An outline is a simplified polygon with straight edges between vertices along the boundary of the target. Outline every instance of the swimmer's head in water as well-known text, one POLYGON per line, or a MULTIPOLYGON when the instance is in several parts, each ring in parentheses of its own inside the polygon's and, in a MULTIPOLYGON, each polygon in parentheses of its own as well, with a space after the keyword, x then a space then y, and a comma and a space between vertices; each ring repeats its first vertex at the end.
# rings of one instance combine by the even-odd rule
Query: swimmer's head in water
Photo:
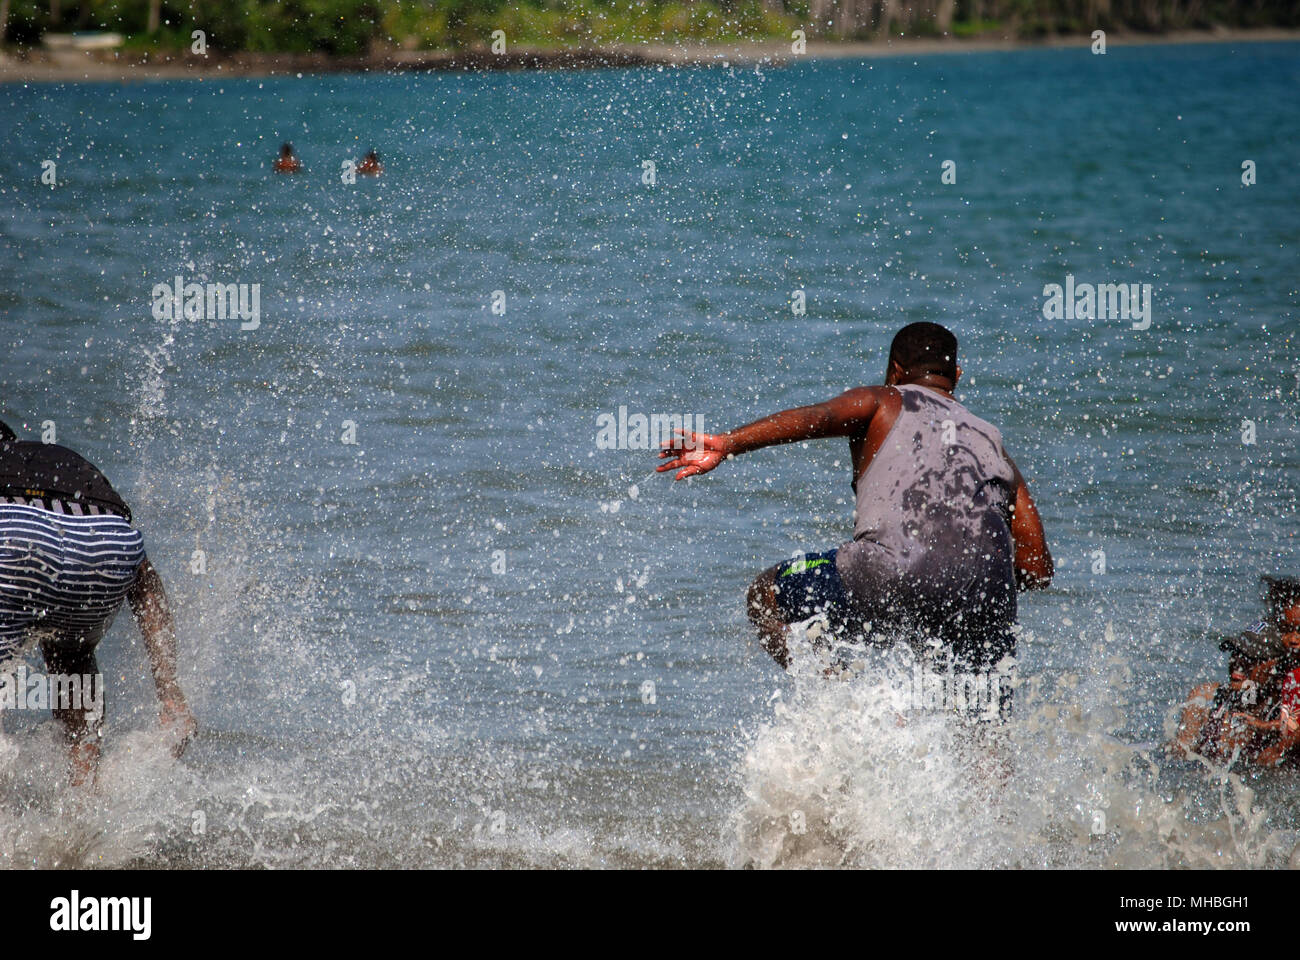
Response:
POLYGON ((282 157, 291 157, 293 154, 293 148, 291 142, 284 142, 279 150, 282 157))
POLYGON ((943 377, 955 384, 959 375, 956 337, 942 325, 928 322, 916 322, 903 327, 894 337, 890 350, 887 383, 906 383, 929 376, 943 377))
POLYGON ((1293 629, 1300 627, 1300 578, 1293 577, 1279 578, 1264 575, 1261 579, 1265 589, 1265 594, 1271 616, 1277 626, 1284 628, 1289 627, 1293 629))

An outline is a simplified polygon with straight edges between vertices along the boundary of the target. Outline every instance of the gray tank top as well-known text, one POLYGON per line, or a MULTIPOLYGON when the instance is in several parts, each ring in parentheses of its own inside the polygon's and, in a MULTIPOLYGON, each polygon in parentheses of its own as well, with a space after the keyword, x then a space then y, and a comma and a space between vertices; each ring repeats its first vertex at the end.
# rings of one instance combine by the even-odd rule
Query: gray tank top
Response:
POLYGON ((949 597, 979 590, 979 585, 1010 584, 1014 595, 1013 549, 1009 526, 1014 474, 1004 452, 1000 432, 957 402, 919 385, 898 386, 902 407, 883 444, 861 478, 854 485, 856 496, 854 540, 877 542, 892 555, 898 573, 949 597))

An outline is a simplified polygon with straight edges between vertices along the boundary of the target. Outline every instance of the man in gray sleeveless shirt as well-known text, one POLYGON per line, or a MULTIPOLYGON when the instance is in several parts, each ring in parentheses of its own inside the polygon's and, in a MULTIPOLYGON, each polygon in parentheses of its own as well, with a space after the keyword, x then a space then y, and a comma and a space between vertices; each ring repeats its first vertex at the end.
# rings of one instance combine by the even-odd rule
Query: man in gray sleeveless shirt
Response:
POLYGON ((765 648, 782 667, 788 665, 788 625, 818 616, 837 640, 892 641, 904 636, 916 646, 943 650, 961 669, 986 671, 1013 654, 1017 590, 1046 587, 1054 573, 1040 518, 1024 479, 1004 449, 999 430, 966 410, 951 394, 961 376, 955 336, 939 324, 915 323, 901 329, 892 342, 885 385, 855 388, 827 402, 786 410, 721 435, 685 434, 662 449, 660 471, 677 469, 676 480, 710 471, 727 458, 767 446, 832 436, 849 437, 856 498, 854 539, 832 551, 808 554, 772 567, 756 578, 748 593, 749 612, 765 648))

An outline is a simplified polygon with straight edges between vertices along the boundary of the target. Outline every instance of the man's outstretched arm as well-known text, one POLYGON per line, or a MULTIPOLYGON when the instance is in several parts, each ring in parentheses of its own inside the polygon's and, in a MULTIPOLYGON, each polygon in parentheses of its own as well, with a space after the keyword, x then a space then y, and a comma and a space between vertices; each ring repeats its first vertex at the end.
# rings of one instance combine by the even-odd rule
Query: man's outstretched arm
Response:
POLYGON ((133 612, 145 641, 158 697, 161 704, 161 722, 165 728, 176 727, 176 740, 172 750, 179 758, 197 726, 176 678, 177 646, 174 623, 160 577, 146 556, 128 598, 133 612))
POLYGON ((1014 563, 1017 582, 1021 590, 1043 589, 1049 585, 1054 575, 1054 564, 1048 548, 1041 518, 1023 477, 1013 461, 1006 457, 1014 473, 1015 490, 1011 524, 1011 531, 1015 553, 1014 563))
POLYGON ((679 469, 676 480, 710 471, 726 458, 769 446, 834 436, 850 436, 864 431, 879 408, 880 387, 858 387, 826 402, 781 411, 725 433, 713 435, 682 431, 681 437, 665 444, 659 456, 667 461, 656 468, 658 472, 679 469))

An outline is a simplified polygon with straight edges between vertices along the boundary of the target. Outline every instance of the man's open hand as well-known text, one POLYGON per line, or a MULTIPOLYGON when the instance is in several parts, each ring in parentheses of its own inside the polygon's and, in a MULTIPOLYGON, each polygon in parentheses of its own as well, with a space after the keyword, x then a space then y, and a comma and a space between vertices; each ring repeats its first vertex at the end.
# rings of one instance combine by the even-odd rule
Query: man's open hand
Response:
POLYGON ((659 457, 667 461, 656 468, 656 473, 677 469, 674 480, 680 480, 690 476, 709 472, 728 456, 728 443, 723 436, 677 430, 678 437, 664 442, 659 457))

